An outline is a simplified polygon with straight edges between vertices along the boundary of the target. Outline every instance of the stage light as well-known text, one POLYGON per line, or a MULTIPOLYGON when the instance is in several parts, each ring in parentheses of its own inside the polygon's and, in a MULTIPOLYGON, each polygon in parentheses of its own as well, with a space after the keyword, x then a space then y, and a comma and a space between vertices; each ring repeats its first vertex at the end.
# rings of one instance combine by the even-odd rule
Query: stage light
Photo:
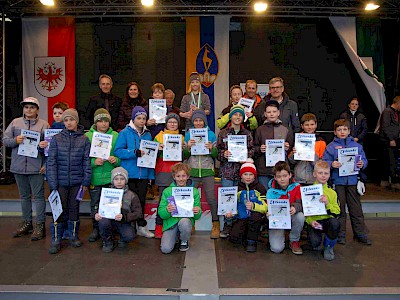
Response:
POLYGON ((264 2, 256 2, 254 5, 254 10, 258 13, 265 12, 268 6, 268 4, 264 2))
POLYGON ((142 5, 148 7, 153 6, 154 4, 154 0, 141 0, 142 5))
POLYGON ((55 5, 54 0, 40 0, 41 3, 46 6, 53 6, 55 5))
POLYGON ((366 3, 365 10, 370 11, 378 9, 380 6, 375 4, 376 3, 371 3, 373 2, 367 4, 366 3))

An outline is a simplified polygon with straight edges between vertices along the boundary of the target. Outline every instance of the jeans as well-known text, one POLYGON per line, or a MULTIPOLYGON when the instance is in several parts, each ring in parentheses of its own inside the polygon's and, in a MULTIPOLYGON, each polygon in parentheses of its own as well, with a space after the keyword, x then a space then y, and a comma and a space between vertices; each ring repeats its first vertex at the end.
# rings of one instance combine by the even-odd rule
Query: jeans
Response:
POLYGON ((205 193, 206 199, 210 207, 212 217, 212 221, 218 221, 219 219, 217 214, 217 210, 218 204, 216 199, 215 198, 215 194, 214 190, 215 184, 214 180, 215 181, 213 176, 209 176, 200 178, 196 177, 191 177, 194 183, 194 188, 198 188, 199 184, 202 183, 202 189, 203 187, 205 193))
MULTIPOLYGON (((270 247, 271 251, 275 253, 279 253, 283 251, 285 246, 285 229, 269 229, 269 237, 270 247)), ((305 218, 303 212, 298 212, 291 216, 291 228, 290 232, 289 237, 290 242, 299 241, 300 237, 304 224, 305 218)))
POLYGON ((102 188, 106 188, 110 185, 102 185, 98 186, 93 186, 93 188, 89 189, 90 199, 91 199, 90 203, 91 213, 91 218, 94 219, 95 215, 98 211, 101 194, 102 188))
POLYGON ((20 195, 21 201, 22 216, 24 221, 31 222, 32 220, 32 204, 31 195, 33 195, 33 200, 35 204, 36 211, 37 217, 37 223, 44 223, 46 219, 45 212, 46 206, 44 192, 44 175, 40 174, 32 174, 28 175, 22 174, 14 174, 20 195))
POLYGON ((258 176, 258 181, 264 186, 267 191, 268 191, 268 184, 270 180, 274 178, 273 176, 269 175, 265 176, 258 176))
POLYGON ((171 253, 173 251, 175 244, 178 239, 178 232, 179 234, 179 239, 182 241, 189 241, 191 236, 192 223, 190 219, 188 218, 181 218, 178 223, 174 225, 174 226, 163 232, 163 235, 161 241, 161 252, 165 254, 171 253))
POLYGON ((325 233, 327 237, 331 240, 335 240, 338 236, 339 231, 340 229, 340 225, 339 221, 335 218, 327 218, 329 219, 318 220, 317 222, 321 224, 323 229, 321 230, 315 229, 310 226, 309 225, 308 234, 308 239, 310 243, 313 248, 317 248, 321 244, 322 240, 322 233, 325 233))
POLYGON ((112 235, 113 229, 116 229, 120 235, 120 240, 124 242, 130 242, 135 238, 135 234, 131 223, 129 222, 124 222, 124 223, 114 220, 110 219, 102 218, 99 222, 100 235, 104 241, 112 239, 112 235))
POLYGON ((78 191, 80 188, 80 186, 75 186, 71 187, 58 187, 58 191, 61 199, 63 211, 61 215, 58 220, 59 220, 59 222, 63 221, 65 222, 69 220, 72 221, 78 221, 79 219, 79 213, 80 201, 77 201, 76 198, 78 191))
POLYGON ((221 181, 222 187, 230 187, 237 186, 238 184, 238 180, 232 180, 221 178, 221 181))

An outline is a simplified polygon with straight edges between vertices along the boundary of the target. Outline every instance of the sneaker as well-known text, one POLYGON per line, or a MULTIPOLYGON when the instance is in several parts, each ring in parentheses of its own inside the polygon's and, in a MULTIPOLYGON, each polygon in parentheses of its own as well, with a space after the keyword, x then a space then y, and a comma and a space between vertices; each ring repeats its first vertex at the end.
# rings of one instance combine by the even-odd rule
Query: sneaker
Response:
POLYGON ((13 237, 20 237, 24 235, 26 235, 32 232, 33 230, 32 222, 24 221, 21 224, 20 222, 18 229, 14 232, 13 233, 13 237))
POLYGON ((137 235, 142 236, 148 238, 153 238, 156 236, 151 232, 147 229, 148 228, 142 226, 138 226, 137 231, 137 235))
POLYGON ((225 238, 229 237, 230 231, 232 227, 233 226, 226 224, 228 223, 225 223, 222 231, 221 231, 219 236, 221 237, 219 238, 225 238))
POLYGON ((118 245, 117 243, 118 248, 126 248, 127 246, 127 242, 120 240, 118 240, 118 245))
POLYGON ((155 228, 155 238, 157 239, 161 239, 163 234, 162 229, 162 225, 158 225, 158 223, 155 228))
POLYGON ((372 240, 368 239, 368 237, 366 236, 354 236, 354 240, 358 241, 360 243, 364 244, 368 246, 371 246, 372 244, 372 240))
POLYGON ((293 254, 299 255, 303 254, 302 247, 301 249, 299 241, 292 241, 294 242, 290 242, 289 246, 292 251, 293 254))
POLYGON ((104 253, 108 253, 112 252, 114 248, 114 244, 113 241, 107 240, 108 241, 103 241, 103 245, 102 250, 104 253))
POLYGON ((338 243, 344 245, 346 244, 346 237, 344 236, 339 236, 337 242, 338 243))
POLYGON ((31 240, 34 241, 40 240, 42 239, 46 236, 45 223, 38 223, 35 227, 35 228, 31 237, 31 240))
POLYGON ((386 188, 390 187, 390 183, 391 182, 382 180, 380 183, 380 187, 386 188))
POLYGON ((100 238, 99 229, 100 228, 95 227, 90 235, 89 234, 88 241, 91 242, 95 242, 100 238))
POLYGON ((247 244, 246 249, 247 252, 256 252, 257 250, 257 242, 252 240, 247 240, 247 244))
POLYGON ((313 251, 320 251, 324 248, 323 247, 321 243, 319 246, 312 248, 313 251))
POLYGON ((189 242, 187 241, 181 241, 179 248, 179 251, 184 252, 185 252, 189 250, 189 242))

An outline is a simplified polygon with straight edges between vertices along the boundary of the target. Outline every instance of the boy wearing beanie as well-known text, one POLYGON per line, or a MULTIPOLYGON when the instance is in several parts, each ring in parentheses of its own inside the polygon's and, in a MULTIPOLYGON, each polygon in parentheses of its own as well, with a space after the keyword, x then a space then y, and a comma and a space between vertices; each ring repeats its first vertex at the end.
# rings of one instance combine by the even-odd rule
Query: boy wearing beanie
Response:
POLYGON ((121 213, 116 215, 114 219, 110 219, 102 218, 97 212, 95 215, 95 219, 99 224, 100 232, 103 242, 102 250, 106 253, 112 252, 114 248, 113 230, 116 229, 120 236, 118 243, 118 248, 125 248, 128 242, 132 241, 136 237, 131 223, 143 217, 139 197, 128 188, 128 173, 123 167, 117 167, 112 170, 111 176, 112 188, 123 189, 124 191, 122 200, 121 213))
POLYGON ((238 186, 237 215, 233 215, 229 212, 225 217, 233 220, 232 228, 229 235, 229 240, 233 243, 246 245, 246 252, 257 252, 257 247, 258 235, 260 230, 262 218, 267 213, 267 205, 265 201, 266 189, 257 181, 257 171, 252 159, 250 158, 240 167, 240 180, 238 186))
POLYGON ((93 229, 92 233, 88 237, 88 242, 95 242, 100 237, 99 232, 99 224, 95 219, 95 215, 98 210, 102 187, 108 187, 111 183, 111 171, 120 165, 120 159, 114 155, 114 150, 118 136, 118 133, 110 127, 111 120, 111 116, 107 110, 103 108, 100 108, 95 111, 94 118, 94 124, 91 126, 90 131, 85 134, 91 143, 95 132, 112 135, 112 145, 109 158, 105 160, 101 158, 91 157, 91 162, 92 172, 91 183, 89 191, 91 201, 90 205, 91 209, 91 214, 93 229))

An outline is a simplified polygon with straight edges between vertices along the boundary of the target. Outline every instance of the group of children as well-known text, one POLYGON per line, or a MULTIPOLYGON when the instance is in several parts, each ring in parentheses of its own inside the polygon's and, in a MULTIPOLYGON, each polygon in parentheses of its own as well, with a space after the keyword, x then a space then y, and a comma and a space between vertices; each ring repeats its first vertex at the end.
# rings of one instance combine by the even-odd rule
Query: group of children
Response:
MULTIPOLYGON (((231 103, 222 113, 216 124, 222 129, 217 137, 207 125, 208 101, 201 90, 200 79, 192 73, 188 96, 184 104, 188 110, 180 112, 181 117, 186 118, 187 130, 182 138, 184 163, 163 161, 164 134, 179 134, 180 116, 174 112, 167 114, 164 126, 148 119, 148 108, 139 106, 133 107, 131 121, 118 133, 110 127, 111 117, 107 109, 101 108, 95 112, 92 128, 86 134, 80 125, 77 111, 60 103, 53 106, 54 120, 52 127, 63 129, 51 139, 47 162, 40 153, 36 159, 17 154, 19 144, 23 143, 22 129, 34 130, 42 134, 50 126, 38 117, 39 103, 35 98, 30 97, 21 102, 23 109, 23 117, 13 120, 4 134, 3 141, 6 146, 13 148, 11 170, 15 175, 22 202, 23 222, 14 234, 15 238, 32 232, 31 191, 36 205, 37 221, 32 240, 42 239, 45 235, 45 205, 43 184, 45 171, 50 190, 59 192, 63 210, 61 216, 50 224, 52 241, 49 253, 59 253, 62 239, 68 239, 71 246, 76 247, 82 246, 79 237, 79 192, 89 190, 91 200, 91 213, 93 229, 88 239, 92 243, 102 237, 104 252, 111 252, 116 244, 113 239, 114 228, 119 232, 118 247, 123 247, 134 238, 136 234, 150 238, 154 237, 161 238, 161 252, 170 254, 179 240, 179 251, 188 251, 191 232, 195 221, 201 217, 200 197, 197 187, 201 184, 210 207, 212 218, 211 238, 228 238, 232 243, 245 245, 247 252, 256 252, 260 229, 269 217, 266 199, 289 199, 291 220, 290 241, 289 246, 294 254, 303 254, 299 243, 301 232, 306 221, 309 241, 313 249, 321 249, 322 236, 325 232, 323 257, 328 260, 334 259, 333 247, 337 243, 346 244, 346 204, 348 208, 355 239, 370 246, 357 188, 357 175, 339 176, 338 148, 357 147, 361 159, 356 165, 361 169, 366 167, 367 161, 361 145, 350 136, 350 124, 342 118, 334 123, 335 140, 327 146, 318 136, 315 148, 315 162, 296 161, 292 158, 295 152, 293 131, 279 121, 279 103, 272 99, 265 104, 265 122, 253 132, 256 127, 255 117, 236 102, 243 96, 239 86, 234 86, 230 89, 231 103), (238 186, 237 205, 237 215, 225 214, 222 232, 217 213, 217 201, 214 194, 215 158, 220 162, 220 174, 223 187, 238 186), (323 195, 320 200, 326 205, 327 215, 304 217, 299 184, 306 185, 323 184, 323 195), (101 190, 110 186, 124 190, 121 211, 113 220, 102 218, 98 212, 101 190), (158 208, 155 235, 147 229, 144 217, 145 199, 149 183, 154 180, 159 189, 161 197, 158 208), (171 200, 173 187, 193 187, 193 217, 185 218, 172 216, 176 208, 171 200), (90 146, 94 132, 106 133, 113 136, 110 156, 107 160, 89 157, 90 146), (283 139, 288 161, 280 161, 273 167, 266 167, 266 144, 267 139, 283 139), (146 154, 139 148, 142 140, 159 141, 159 151, 155 169, 136 166, 138 159, 146 154), (228 149, 228 139, 230 135, 246 135, 248 159, 240 162, 228 161, 232 154, 228 149), (208 141, 205 145, 209 155, 192 155, 191 148, 197 143, 190 137, 189 128, 207 128, 208 141), (327 185, 330 173, 336 192, 327 185), (294 165, 294 174, 288 162, 294 165)), ((281 253, 285 246, 285 230, 270 229, 268 233, 271 252, 281 253)), ((302 132, 315 134, 317 123, 315 115, 308 113, 301 118, 302 132)), ((153 98, 164 99, 163 85, 154 85, 153 98)), ((42 140, 39 145, 39 152, 47 147, 48 143, 42 140)))

